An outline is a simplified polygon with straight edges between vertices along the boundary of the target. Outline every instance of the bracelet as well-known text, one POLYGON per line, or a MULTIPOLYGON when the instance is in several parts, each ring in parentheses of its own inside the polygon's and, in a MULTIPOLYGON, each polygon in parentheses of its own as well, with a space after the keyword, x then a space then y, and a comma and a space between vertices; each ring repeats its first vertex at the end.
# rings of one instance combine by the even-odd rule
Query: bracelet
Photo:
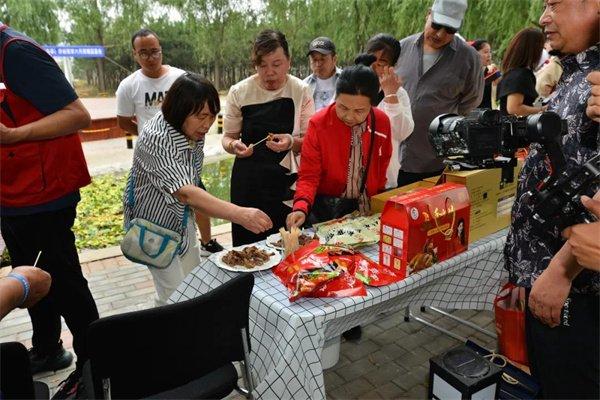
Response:
POLYGON ((20 307, 27 299, 29 295, 30 291, 30 285, 27 279, 22 275, 18 273, 12 272, 7 275, 8 278, 12 278, 17 280, 21 283, 24 292, 21 300, 17 307, 20 307))
POLYGON ((229 152, 233 154, 235 154, 234 144, 237 139, 233 139, 235 140, 230 141, 228 147, 229 152))
POLYGON ((384 100, 386 98, 394 97, 397 97, 397 94, 395 93, 391 94, 389 94, 384 96, 384 100))
POLYGON ((288 147, 287 151, 292 150, 294 143, 294 139, 293 135, 289 134, 288 135, 290 136, 291 140, 289 148, 288 147))

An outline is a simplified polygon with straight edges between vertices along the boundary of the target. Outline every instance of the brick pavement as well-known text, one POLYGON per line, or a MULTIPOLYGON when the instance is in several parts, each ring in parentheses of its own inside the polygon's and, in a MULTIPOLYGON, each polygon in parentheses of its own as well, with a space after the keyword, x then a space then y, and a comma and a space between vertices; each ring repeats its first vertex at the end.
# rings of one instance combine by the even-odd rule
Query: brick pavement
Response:
MULTIPOLYGON (((460 344, 455 340, 415 321, 404 322, 404 312, 398 312, 386 315, 377 321, 364 327, 362 339, 358 343, 342 342, 339 363, 324 373, 328 399, 426 399, 429 366, 428 359, 460 344)), ((82 262, 82 267, 98 307, 100 315, 104 316, 152 307, 154 290, 150 273, 144 268, 136 267, 121 255, 104 259, 82 262)), ((0 341, 22 341, 27 347, 31 346, 31 324, 26 310, 15 310, 0 322, 0 341)), ((489 349, 496 348, 494 340, 467 327, 459 326, 456 322, 428 312, 426 318, 463 336, 469 336, 489 349)), ((490 331, 494 331, 492 312, 456 311, 455 315, 472 321, 490 331)), ((47 382, 52 391, 72 371, 73 367, 65 370, 39 374, 34 378, 47 382)), ((72 350, 72 338, 63 321, 62 339, 66 348, 72 350)), ((220 243, 231 243, 230 235, 226 233, 218 236, 220 243)), ((8 268, 0 269, 0 275, 8 273, 8 268)), ((240 395, 231 395, 231 399, 242 399, 240 395)))

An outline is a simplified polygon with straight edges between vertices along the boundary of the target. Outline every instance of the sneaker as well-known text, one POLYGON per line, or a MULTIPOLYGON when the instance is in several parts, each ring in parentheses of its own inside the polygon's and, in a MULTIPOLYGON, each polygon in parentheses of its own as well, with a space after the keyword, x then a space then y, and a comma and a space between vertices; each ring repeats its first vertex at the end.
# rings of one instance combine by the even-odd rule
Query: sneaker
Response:
POLYGON ((209 256, 214 253, 220 252, 221 251, 225 249, 215 240, 217 239, 211 239, 210 241, 205 244, 201 242, 201 255, 204 256, 209 256))
POLYGON ((66 379, 59 383, 57 390, 51 400, 70 399, 76 399, 81 386, 81 371, 75 370, 70 373, 66 379))
POLYGON ((355 342, 361 339, 362 335, 362 330, 361 326, 356 326, 342 333, 342 336, 348 341, 355 342))
POLYGON ((73 361, 73 354, 65 350, 61 340, 57 349, 50 354, 45 355, 38 352, 36 348, 29 349, 28 352, 32 375, 35 374, 46 371, 55 371, 69 367, 73 361))

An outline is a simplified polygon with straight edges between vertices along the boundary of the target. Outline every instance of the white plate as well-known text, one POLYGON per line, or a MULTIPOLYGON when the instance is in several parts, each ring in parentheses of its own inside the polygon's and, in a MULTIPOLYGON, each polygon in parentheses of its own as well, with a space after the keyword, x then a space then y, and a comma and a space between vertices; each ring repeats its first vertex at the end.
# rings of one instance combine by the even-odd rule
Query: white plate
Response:
POLYGON ((283 250, 284 248, 283 246, 279 246, 276 244, 281 238, 281 237, 280 233, 276 233, 272 234, 267 237, 265 242, 268 247, 279 250, 283 250))
MULTIPOLYGON (((281 234, 279 233, 275 233, 267 237, 265 242, 267 246, 275 249, 283 251, 284 247, 283 246, 279 246, 276 244, 281 238, 281 234)), ((314 235, 314 231, 310 228, 301 231, 301 234, 312 236, 314 235)))
POLYGON ((277 265, 281 260, 281 254, 274 250, 263 245, 244 245, 233 248, 233 250, 240 251, 246 247, 255 246, 260 249, 269 253, 274 253, 267 262, 259 266, 252 268, 247 268, 238 265, 234 266, 230 266, 222 261, 222 257, 226 255, 230 250, 224 250, 218 253, 213 254, 210 258, 217 266, 223 269, 234 272, 255 272, 260 271, 267 270, 277 265))

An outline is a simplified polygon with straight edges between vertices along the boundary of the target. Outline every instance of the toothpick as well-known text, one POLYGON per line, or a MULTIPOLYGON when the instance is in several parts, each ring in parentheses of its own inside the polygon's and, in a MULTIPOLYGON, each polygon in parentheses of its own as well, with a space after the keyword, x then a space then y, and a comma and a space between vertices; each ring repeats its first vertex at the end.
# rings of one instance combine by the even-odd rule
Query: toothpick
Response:
POLYGON ((40 250, 37 256, 33 265, 35 268, 37 264, 37 262, 38 262, 41 255, 42 251, 40 250))
POLYGON ((263 142, 264 141, 268 140, 270 136, 271 135, 267 135, 266 137, 257 142, 253 144, 252 143, 252 147, 254 147, 263 142))

